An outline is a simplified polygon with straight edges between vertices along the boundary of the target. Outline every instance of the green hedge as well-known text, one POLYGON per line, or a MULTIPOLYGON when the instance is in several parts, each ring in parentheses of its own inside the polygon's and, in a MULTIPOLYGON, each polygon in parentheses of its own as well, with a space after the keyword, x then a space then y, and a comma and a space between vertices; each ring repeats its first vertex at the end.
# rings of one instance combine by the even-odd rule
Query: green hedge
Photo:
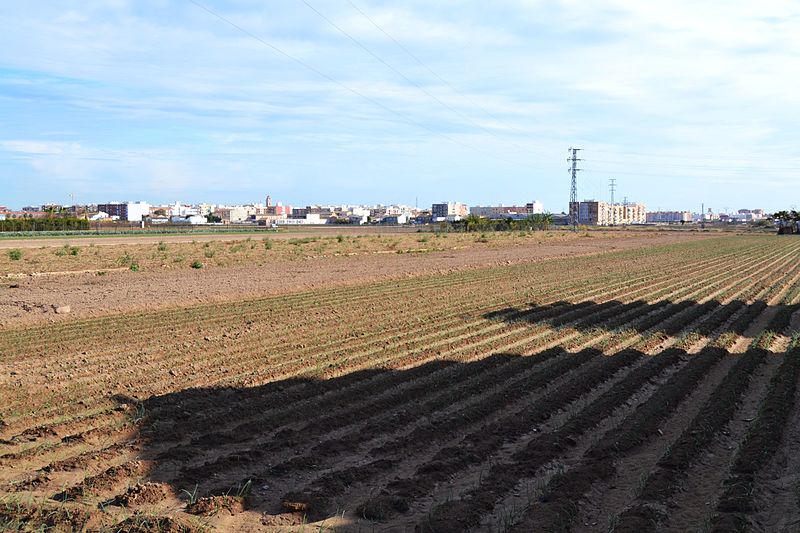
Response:
POLYGON ((87 230, 90 226, 88 220, 76 218, 16 218, 12 219, 0 220, 0 232, 39 231, 87 230))

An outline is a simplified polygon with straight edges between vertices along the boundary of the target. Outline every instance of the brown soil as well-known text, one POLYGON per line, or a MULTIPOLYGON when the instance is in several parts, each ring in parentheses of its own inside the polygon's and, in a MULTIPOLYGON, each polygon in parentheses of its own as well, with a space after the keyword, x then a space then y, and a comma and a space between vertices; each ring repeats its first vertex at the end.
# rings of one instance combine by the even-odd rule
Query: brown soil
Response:
POLYGON ((223 513, 234 515, 243 512, 245 508, 243 497, 223 495, 211 496, 200 498, 195 502, 187 505, 186 512, 190 514, 204 516, 211 516, 223 513))
MULTIPOLYGON (((649 469, 670 440, 685 431, 695 406, 712 393, 735 357, 719 349, 689 355, 670 346, 687 337, 686 347, 715 346, 719 336, 751 337, 768 324, 763 317, 785 314, 800 277, 800 242, 770 237, 734 237, 651 247, 635 240, 590 238, 585 242, 448 251, 415 256, 402 254, 310 259, 285 264, 307 270, 287 276, 264 267, 229 267, 205 271, 120 273, 98 276, 109 284, 86 288, 78 277, 60 277, 65 293, 77 298, 89 290, 87 315, 72 301, 73 312, 54 323, 20 324, 0 334, 0 502, 32 502, 15 517, 0 515, 0 530, 24 519, 32 530, 47 516, 64 530, 88 528, 130 531, 188 531, 205 526, 218 531, 401 531, 441 524, 437 530, 522 530, 557 501, 537 502, 551 480, 577 471, 598 482, 584 490, 577 483, 572 507, 588 519, 587 531, 607 530, 609 513, 626 505, 641 472, 649 469), (153 310, 115 315, 110 311, 144 309, 149 293, 160 299, 153 310), (638 247, 634 253, 587 256, 625 244, 638 247), (193 302, 218 299, 219 304, 187 305, 178 288, 193 302), (103 289, 114 299, 130 295, 131 303, 103 301, 103 289), (46 514, 53 509, 76 510, 81 514, 46 514), (605 486, 613 502, 597 497, 605 486), (321 289, 292 293, 318 283, 321 289)), ((758 487, 790 508, 795 433, 789 432, 779 458, 764 475, 787 482, 758 487)), ((759 396, 748 393, 743 408, 756 410, 759 396)), ((686 501, 706 490, 694 484, 686 501)), ((703 527, 692 519, 686 528, 703 527)))
POLYGON ((126 507, 160 503, 172 494, 172 488, 165 484, 148 482, 141 484, 137 484, 129 488, 122 494, 116 497, 113 502, 114 504, 126 507))
POLYGON ((378 254, 268 262, 259 267, 239 265, 213 269, 192 269, 175 271, 109 272, 102 277, 93 272, 68 275, 29 277, 8 281, 0 286, 0 328, 46 321, 61 321, 115 312, 125 312, 258 297, 326 286, 344 285, 516 263, 536 261, 666 244, 707 237, 683 233, 647 233, 624 237, 618 235, 579 237, 566 241, 562 239, 488 248, 473 248, 421 254, 378 254), (70 306, 70 314, 56 314, 55 309, 61 306, 70 306))
MULTIPOLYGON (((754 498, 758 511, 753 517, 754 530, 767 532, 786 533, 797 531, 800 527, 800 394, 795 399, 794 409, 788 425, 788 429, 777 454, 764 470, 756 479, 756 493, 754 498)), ((798 328, 792 327, 793 332, 798 328)))
POLYGON ((128 533, 194 533, 202 531, 204 529, 195 527, 173 517, 156 517, 145 514, 136 514, 115 525, 113 530, 128 533))

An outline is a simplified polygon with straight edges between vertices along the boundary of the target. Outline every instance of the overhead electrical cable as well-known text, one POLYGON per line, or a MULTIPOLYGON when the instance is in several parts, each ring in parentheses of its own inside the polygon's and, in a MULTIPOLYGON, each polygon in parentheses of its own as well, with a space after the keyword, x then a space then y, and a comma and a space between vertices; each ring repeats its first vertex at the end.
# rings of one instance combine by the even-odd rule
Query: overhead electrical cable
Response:
POLYGON ((463 142, 451 136, 436 130, 402 113, 391 108, 379 101, 340 81, 302 60, 292 55, 275 45, 265 40, 197 1, 193 0, 187 0, 191 3, 246 35, 279 54, 309 70, 319 76, 378 107, 400 118, 406 122, 426 130, 433 134, 441 137, 472 151, 476 151, 505 163, 522 166, 532 167, 532 165, 507 159, 472 145, 463 142))
POLYGON ((380 25, 351 0, 347 0, 348 4, 359 13, 371 24, 393 42, 399 48, 444 85, 457 94, 469 102, 470 104, 484 112, 487 116, 511 129, 515 130, 522 133, 527 133, 516 125, 506 122, 488 110, 469 96, 463 93, 441 76, 380 25))
MULTIPOLYGON (((524 151, 530 151, 531 148, 510 141, 505 137, 500 136, 494 131, 476 122, 470 117, 447 103, 428 90, 423 86, 407 76, 340 26, 316 8, 307 0, 301 0, 304 4, 332 27, 346 37, 372 57, 385 66, 408 83, 414 86, 424 94, 443 107, 476 127, 508 144, 512 144, 524 151)), ((363 13, 356 7, 359 12, 363 13)))

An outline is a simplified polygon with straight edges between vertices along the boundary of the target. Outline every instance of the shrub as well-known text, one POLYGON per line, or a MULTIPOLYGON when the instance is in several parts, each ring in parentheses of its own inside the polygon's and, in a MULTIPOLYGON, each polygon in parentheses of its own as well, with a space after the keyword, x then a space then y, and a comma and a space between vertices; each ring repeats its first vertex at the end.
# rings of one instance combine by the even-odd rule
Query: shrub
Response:
POLYGON ((8 255, 11 260, 17 261, 21 259, 23 254, 22 250, 17 249, 13 249, 8 251, 8 255))
POLYGON ((203 267, 203 263, 198 260, 196 260, 191 263, 191 267, 195 269, 199 269, 203 267))
POLYGON ((124 254, 117 259, 117 264, 121 265, 122 266, 127 265, 131 265, 133 260, 133 257, 126 251, 124 254))

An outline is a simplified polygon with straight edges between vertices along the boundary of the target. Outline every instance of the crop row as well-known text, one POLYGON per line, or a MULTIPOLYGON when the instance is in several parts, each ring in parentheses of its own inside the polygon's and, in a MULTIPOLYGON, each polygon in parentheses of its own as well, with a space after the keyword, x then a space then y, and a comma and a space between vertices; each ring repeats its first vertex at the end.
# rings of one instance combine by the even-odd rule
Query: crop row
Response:
POLYGON ((786 353, 785 358, 771 382, 766 397, 762 403, 757 416, 750 427, 736 454, 728 477, 725 481, 722 495, 716 508, 717 513, 713 518, 712 529, 715 533, 726 531, 741 531, 749 528, 748 514, 754 510, 753 498, 756 474, 772 457, 780 445, 789 415, 794 404, 800 367, 800 349, 796 346, 786 353))

